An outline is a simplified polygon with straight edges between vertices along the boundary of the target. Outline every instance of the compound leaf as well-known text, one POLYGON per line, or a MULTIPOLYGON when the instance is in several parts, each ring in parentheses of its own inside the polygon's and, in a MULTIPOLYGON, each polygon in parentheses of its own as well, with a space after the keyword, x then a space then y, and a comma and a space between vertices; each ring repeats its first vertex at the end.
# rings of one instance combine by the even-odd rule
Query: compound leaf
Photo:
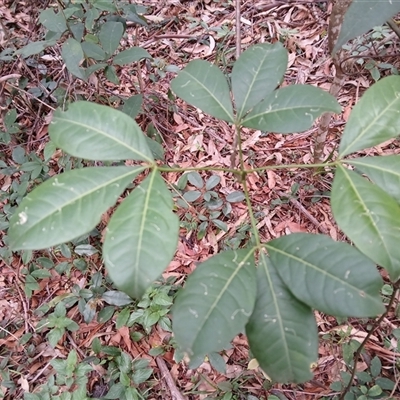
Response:
POLYGON ((110 107, 88 102, 78 101, 70 105, 67 111, 56 110, 49 128, 50 137, 55 144, 71 155, 90 160, 118 160, 131 159, 151 162, 153 158, 152 154, 146 143, 145 137, 136 122, 127 115, 110 107))
POLYGON ((381 300, 380 291, 383 283, 374 263, 356 249, 348 244, 334 241, 325 235, 317 235, 302 233, 295 233, 271 241, 266 245, 272 261, 284 283, 299 300, 311 307, 331 315, 349 317, 372 317, 385 311, 381 300))
POLYGON ((249 127, 255 129, 280 133, 287 133, 300 132, 310 128, 316 118, 325 112, 340 112, 340 107, 336 99, 328 93, 318 88, 308 85, 293 85, 279 89, 268 95, 263 101, 256 105, 250 113, 246 116, 242 122, 243 126, 249 127))
POLYGON ((209 353, 219 351, 228 346, 232 338, 243 330, 252 312, 256 295, 256 269, 254 263, 253 249, 242 249, 237 251, 231 250, 219 253, 197 266, 196 270, 188 277, 185 287, 179 293, 172 311, 174 335, 179 347, 192 358, 205 355, 209 353))
POLYGON ((264 97, 275 89, 281 82, 287 67, 288 61, 288 53, 279 42, 274 44, 263 43, 252 46, 242 54, 233 66, 232 75, 232 90, 234 95, 235 103, 239 121, 243 115, 261 101, 264 97))
POLYGON ((341 138, 339 149, 339 158, 343 157, 349 154, 381 143, 387 140, 398 136, 400 129, 400 119, 399 115, 400 103, 400 76, 390 76, 380 80, 369 88, 363 95, 352 111, 341 138))
POLYGON ((233 109, 231 101, 228 83, 224 75, 218 67, 204 60, 195 60, 190 62, 183 70, 179 72, 176 78, 172 80, 171 87, 175 94, 190 104, 215 117, 229 122, 233 122, 233 109))
POLYGON ((120 195, 139 172, 144 171, 144 167, 131 167, 119 166, 117 167, 94 167, 72 170, 51 178, 36 188, 25 197, 11 218, 9 231, 10 247, 15 250, 28 249, 42 249, 69 241, 90 231, 100 222, 102 214, 115 203, 120 195))
POLYGON ((109 222, 103 248, 103 257, 110 277, 114 282, 117 288, 133 298, 141 298, 145 291, 161 274, 168 265, 174 255, 178 240, 179 220, 172 210, 173 204, 171 194, 159 172, 155 170, 136 188, 129 195, 116 210, 109 222))
POLYGON ((246 332, 252 353, 257 360, 260 366, 268 375, 274 381, 283 383, 288 382, 304 382, 313 378, 310 370, 312 363, 316 361, 318 356, 318 334, 315 319, 312 309, 296 299, 280 278, 275 268, 265 255, 261 253, 257 274, 257 297, 254 310, 246 327, 246 332))
POLYGON ((333 215, 339 226, 360 251, 366 255, 379 265, 387 269, 393 282, 400 278, 400 248, 399 243, 400 219, 400 205, 388 194, 376 185, 356 173, 339 165, 336 170, 332 188, 331 203, 333 215))

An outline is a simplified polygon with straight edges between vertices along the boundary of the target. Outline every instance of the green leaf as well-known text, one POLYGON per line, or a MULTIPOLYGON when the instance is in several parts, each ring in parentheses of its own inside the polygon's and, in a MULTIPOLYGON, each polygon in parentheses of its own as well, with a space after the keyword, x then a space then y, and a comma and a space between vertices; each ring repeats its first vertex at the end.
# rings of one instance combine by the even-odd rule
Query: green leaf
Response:
POLYGON ((123 291, 133 298, 141 298, 145 291, 160 275, 170 262, 175 252, 178 240, 179 224, 179 219, 172 211, 173 204, 171 195, 158 171, 153 171, 122 203, 113 215, 109 223, 103 248, 103 255, 109 275, 119 290, 123 291))
POLYGON ((171 87, 175 94, 190 104, 219 119, 233 123, 234 119, 233 112, 228 83, 224 75, 218 67, 204 60, 196 60, 189 62, 186 68, 179 72, 177 77, 171 81, 171 87))
POLYGON ((99 39, 102 46, 104 50, 108 56, 112 56, 115 51, 118 47, 124 32, 124 28, 121 22, 112 21, 108 21, 102 25, 99 35, 99 39))
POLYGON ((374 183, 394 198, 400 203, 400 155, 391 155, 387 156, 382 156, 366 157, 346 160, 346 163, 353 165, 362 172, 366 174, 374 183))
POLYGON ((105 67, 105 71, 104 72, 107 79, 108 80, 113 83, 117 85, 119 85, 119 79, 117 75, 115 67, 111 65, 109 65, 105 67))
POLYGON ((389 76, 372 85, 363 95, 352 111, 341 138, 339 149, 339 157, 341 158, 353 152, 374 146, 387 140, 398 136, 400 129, 400 117, 398 111, 400 108, 400 76, 389 76))
POLYGON ((226 198, 227 201, 231 203, 240 202, 244 200, 245 198, 245 196, 243 192, 241 191, 235 191, 230 193, 229 193, 226 198))
POLYGON ((221 179, 219 175, 212 175, 207 179, 206 184, 206 190, 210 190, 217 186, 220 182, 221 179))
POLYGON ((51 347, 55 348, 59 340, 61 339, 65 332, 65 329, 63 328, 52 328, 54 329, 50 330, 48 334, 46 335, 48 340, 51 347))
POLYGON ((33 55, 39 54, 40 53, 45 49, 54 45, 57 43, 57 39, 52 39, 48 40, 42 41, 28 43, 27 45, 20 49, 15 52, 16 56, 17 55, 21 54, 23 58, 27 58, 33 55))
POLYGON ((231 250, 219 253, 197 266, 194 272, 188 277, 185 287, 179 292, 172 310, 174 335, 178 346, 192 358, 203 356, 212 352, 217 352, 227 347, 234 336, 243 331, 254 306, 256 291, 256 269, 254 263, 253 249, 243 249, 235 251, 231 250))
POLYGON ((331 197, 331 203, 333 215, 339 226, 360 251, 366 255, 379 265, 388 270, 392 281, 397 281, 400 277, 400 249, 398 235, 400 228, 400 208, 396 201, 381 189, 356 173, 339 165, 335 173, 331 197))
POLYGON ((374 27, 382 25, 392 16, 396 15, 400 10, 400 4, 398 1, 388 0, 356 0, 351 3, 345 15, 338 40, 333 51, 335 52, 344 44, 349 40, 365 33, 374 27))
POLYGON ((201 197, 201 192, 197 190, 193 190, 193 191, 184 192, 183 197, 186 201, 190 203, 195 201, 201 197))
POLYGON ((9 245, 13 250, 26 249, 41 249, 46 248, 69 241, 90 231, 100 222, 101 216, 106 210, 114 204, 120 195, 129 184, 144 168, 119 166, 120 167, 91 167, 83 169, 72 170, 51 178, 36 188, 24 198, 10 220, 9 239, 9 245))
POLYGON ((83 51, 86 56, 95 60, 99 60, 102 61, 107 59, 106 53, 104 51, 100 46, 96 44, 91 42, 86 41, 82 43, 81 42, 81 46, 83 51))
POLYGON ((295 298, 279 277, 274 267, 265 255, 261 253, 257 274, 257 297, 254 310, 246 327, 246 332, 252 352, 261 367, 271 379, 277 382, 304 382, 312 379, 311 364, 317 360, 318 354, 318 334, 313 310, 295 298))
POLYGON ((281 83, 288 64, 288 54, 280 42, 273 44, 264 43, 252 46, 242 54, 233 66, 232 75, 232 87, 237 113, 237 119, 240 120, 245 114, 248 111, 261 101, 281 83))
POLYGON ((122 66, 123 65, 129 64, 140 60, 144 58, 152 59, 150 58, 152 58, 150 54, 144 49, 140 47, 132 47, 117 54, 113 59, 113 64, 122 66))
POLYGON ((335 241, 325 235, 317 235, 302 233, 296 233, 273 240, 266 245, 272 262, 276 267, 281 278, 296 298, 311 307, 331 315, 349 317, 371 317, 384 312, 385 308, 381 300, 380 291, 383 283, 374 263, 353 247, 345 243, 335 241))
POLYGON ((73 38, 68 38, 62 46, 62 50, 61 54, 64 61, 70 73, 83 80, 86 80, 86 75, 84 70, 79 66, 84 58, 84 53, 82 49, 81 44, 73 38))
POLYGON ((194 186, 199 189, 202 189, 204 185, 204 182, 200 174, 196 171, 193 171, 189 173, 188 172, 187 177, 189 182, 194 186))
POLYGON ((111 305, 118 306, 124 306, 132 303, 133 302, 131 298, 124 293, 119 291, 112 290, 104 292, 101 299, 111 305))
POLYGON ((332 112, 339 113, 341 109, 336 99, 328 93, 316 87, 308 85, 292 85, 277 90, 267 96, 262 102, 255 106, 251 112, 244 118, 242 125, 248 127, 265 131, 270 131, 280 133, 290 133, 303 131, 311 127, 315 119, 325 112, 332 112))
POLYGON ((60 12, 56 14, 52 8, 48 8, 40 12, 39 22, 44 26, 50 31, 61 33, 65 32, 67 29, 66 21, 64 15, 60 12))
POLYGON ((54 114, 52 122, 49 127, 49 133, 52 141, 59 147, 73 156, 91 160, 118 160, 131 159, 151 162, 153 158, 146 142, 145 137, 136 122, 120 111, 101 105, 88 102, 79 101, 70 105, 68 111, 64 112, 58 109, 54 114))
POLYGON ((124 101, 124 106, 123 104, 122 112, 123 112, 128 115, 132 118, 135 119, 139 113, 141 109, 143 101, 143 94, 140 94, 132 96, 124 101))
POLYGON ((217 371, 222 374, 226 374, 226 363, 224 359, 219 353, 213 352, 208 355, 208 356, 211 366, 217 371))

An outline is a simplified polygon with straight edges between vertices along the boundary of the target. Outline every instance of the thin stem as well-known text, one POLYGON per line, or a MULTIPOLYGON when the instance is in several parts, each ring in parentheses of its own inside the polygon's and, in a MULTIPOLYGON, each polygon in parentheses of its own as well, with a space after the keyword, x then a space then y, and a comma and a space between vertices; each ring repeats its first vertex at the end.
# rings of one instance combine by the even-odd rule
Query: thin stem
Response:
POLYGON ((399 291, 400 281, 399 279, 394 285, 394 290, 390 298, 389 304, 387 305, 386 310, 375 322, 370 330, 361 343, 354 355, 354 364, 350 378, 349 382, 341 394, 338 400, 344 400, 345 396, 349 391, 352 385, 356 372, 356 363, 360 356, 362 351, 366 344, 369 339, 387 316, 397 297, 399 291))
POLYGON ((240 0, 236 0, 236 8, 235 12, 236 26, 236 60, 239 59, 241 52, 241 4, 240 0))

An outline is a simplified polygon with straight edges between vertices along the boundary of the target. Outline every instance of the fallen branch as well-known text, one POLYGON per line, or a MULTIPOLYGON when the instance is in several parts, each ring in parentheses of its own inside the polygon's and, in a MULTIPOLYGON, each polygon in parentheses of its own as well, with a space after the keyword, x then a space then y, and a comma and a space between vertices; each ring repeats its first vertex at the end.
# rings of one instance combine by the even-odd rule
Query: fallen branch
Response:
POLYGON ((186 399, 180 392, 176 386, 174 381, 169 371, 165 362, 161 357, 156 357, 156 361, 161 373, 161 378, 164 379, 170 391, 173 400, 186 400, 186 399))

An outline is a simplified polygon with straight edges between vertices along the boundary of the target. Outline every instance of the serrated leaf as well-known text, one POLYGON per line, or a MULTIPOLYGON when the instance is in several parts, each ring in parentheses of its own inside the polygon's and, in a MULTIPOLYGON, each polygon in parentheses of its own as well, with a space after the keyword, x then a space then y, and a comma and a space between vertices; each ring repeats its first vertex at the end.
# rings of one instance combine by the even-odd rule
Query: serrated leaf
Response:
POLYGON ((81 44, 73 38, 68 38, 62 46, 62 50, 61 54, 64 62, 70 73, 83 80, 86 80, 86 75, 84 69, 79 66, 84 58, 84 53, 82 49, 81 44))
POLYGON ((256 291, 256 271, 252 249, 243 249, 235 251, 231 250, 219 253, 197 266, 196 270, 188 277, 185 287, 179 292, 172 310, 173 318, 173 331, 178 345, 181 349, 189 354, 190 358, 202 357, 212 352, 217 352, 228 346, 233 337, 243 330, 253 309, 256 291))
POLYGON ((243 120, 242 125, 248 127, 261 130, 282 133, 291 133, 303 131, 311 127, 315 119, 325 112, 332 112, 339 113, 341 109, 337 101, 333 96, 319 88, 308 85, 291 85, 277 90, 272 93, 267 95, 263 101, 256 105, 250 113, 243 120))
POLYGON ((106 210, 114 204, 120 195, 129 184, 144 168, 119 166, 120 167, 90 167, 83 169, 72 170, 51 178, 43 183, 26 196, 10 219, 9 244, 13 250, 26 249, 41 249, 46 248, 69 241, 90 231, 100 222, 101 216, 106 210))
POLYGON ((366 174, 374 183, 394 198, 400 203, 400 155, 391 155, 387 156, 382 156, 366 157, 346 160, 346 163, 353 165, 362 172, 366 174))
POLYGON ((129 115, 131 118, 135 119, 139 113, 141 109, 143 101, 143 97, 142 93, 137 95, 131 96, 131 97, 125 100, 124 99, 124 104, 122 110, 125 114, 129 115))
POLYGON ((226 198, 227 201, 231 203, 240 202, 244 200, 245 198, 245 196, 243 192, 241 191, 235 191, 230 193, 229 193, 226 198))
POLYGON ((124 32, 124 28, 122 22, 110 21, 106 21, 102 26, 100 30, 99 37, 100 42, 104 50, 108 56, 112 56, 115 51, 118 47, 124 32))
POLYGON ((82 43, 81 42, 82 49, 86 56, 95 60, 99 60, 102 61, 107 59, 106 53, 104 51, 100 46, 96 44, 91 42, 86 41, 82 43))
POLYGON ((341 158, 349 154, 381 143, 387 140, 398 136, 400 129, 400 117, 398 111, 400 108, 400 76, 389 76, 372 85, 363 95, 360 100, 353 109, 348 120, 341 138, 339 149, 339 157, 341 158))
POLYGON ((73 156, 91 160, 116 160, 131 159, 151 162, 153 158, 144 136, 140 128, 134 120, 120 111, 101 105, 88 102, 79 101, 71 104, 68 110, 64 112, 58 109, 54 114, 52 122, 49 127, 49 133, 52 141, 59 147, 73 156))
POLYGON ((388 270, 392 281, 397 281, 400 277, 400 248, 398 238, 398 233, 400 229, 400 208, 396 201, 381 189, 356 173, 339 165, 336 170, 331 195, 331 204, 334 217, 339 226, 360 251, 366 255, 379 265, 388 270))
POLYGON ((228 83, 224 75, 218 67, 204 60, 194 60, 189 62, 186 68, 179 72, 177 77, 171 81, 171 87, 175 94, 190 104, 219 119, 233 123, 233 109, 231 101, 228 83))
POLYGON ((288 54, 280 42, 273 44, 264 43, 252 46, 242 54, 233 66, 232 75, 232 87, 237 113, 237 119, 240 120, 246 113, 263 99, 281 83, 288 64, 288 54))
POLYGON ((173 203, 170 193, 158 171, 153 171, 122 203, 117 209, 109 222, 103 249, 103 255, 109 275, 119 290, 123 291, 133 298, 141 298, 146 290, 168 265, 174 255, 178 241, 179 219, 172 211, 173 203))
POLYGON ((50 31, 61 33, 65 32, 67 29, 66 21, 64 15, 60 12, 56 14, 52 8, 48 8, 40 12, 39 21, 45 27, 50 31))
POLYGON ((400 12, 400 3, 392 0, 356 0, 351 3, 345 15, 338 40, 333 51, 335 52, 344 44, 348 41, 356 37, 365 33, 374 27, 382 25, 391 17, 400 12))
POLYGON ((133 301, 129 296, 122 292, 113 290, 111 290, 103 293, 102 298, 104 301, 111 305, 118 306, 124 306, 132 303, 133 301))
POLYGON ((194 186, 199 189, 203 188, 204 184, 204 182, 200 174, 196 171, 192 171, 187 174, 188 181, 194 186))
POLYGON ((318 335, 313 310, 295 298, 280 278, 274 267, 265 254, 261 254, 260 261, 257 271, 257 297, 254 310, 246 327, 246 332, 252 353, 265 373, 276 382, 304 382, 313 378, 310 370, 311 364, 318 358, 318 335))
POLYGON ((116 65, 120 65, 120 66, 132 63, 140 60, 144 58, 152 59, 150 58, 152 58, 150 54, 144 49, 140 47, 132 47, 117 54, 113 59, 113 64, 116 65))
POLYGON ((310 307, 331 315, 347 317, 372 317, 384 312, 385 308, 381 300, 380 291, 383 283, 374 263, 353 247, 348 244, 335 241, 325 235, 317 235, 302 233, 295 233, 272 240, 266 245, 272 262, 276 267, 280 277, 293 294, 301 301, 310 307))

